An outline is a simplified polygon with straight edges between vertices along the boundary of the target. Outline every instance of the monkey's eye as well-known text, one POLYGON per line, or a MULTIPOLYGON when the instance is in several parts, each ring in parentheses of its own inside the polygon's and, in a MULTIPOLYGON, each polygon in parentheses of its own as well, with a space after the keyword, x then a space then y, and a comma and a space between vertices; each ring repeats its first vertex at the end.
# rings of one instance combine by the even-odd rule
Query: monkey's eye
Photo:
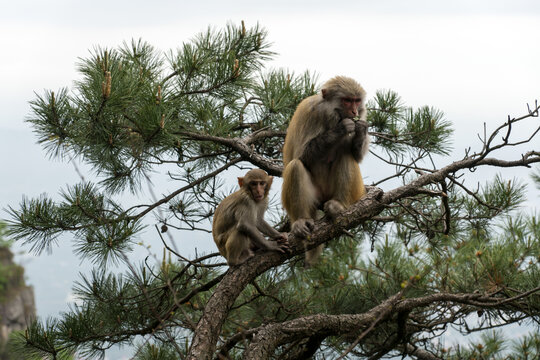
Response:
POLYGON ((266 181, 253 181, 249 183, 249 186, 254 187, 258 186, 259 185, 266 185, 266 181))
POLYGON ((344 97, 346 98, 342 98, 342 101, 346 103, 359 103, 363 100, 360 98, 356 98, 344 97))

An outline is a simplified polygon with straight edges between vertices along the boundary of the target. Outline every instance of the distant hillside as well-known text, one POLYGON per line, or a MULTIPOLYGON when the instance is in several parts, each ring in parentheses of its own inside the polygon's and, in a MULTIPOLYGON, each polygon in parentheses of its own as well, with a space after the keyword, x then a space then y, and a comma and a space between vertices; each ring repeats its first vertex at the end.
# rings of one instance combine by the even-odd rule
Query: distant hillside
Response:
POLYGON ((0 360, 14 360, 7 355, 6 344, 10 333, 14 331, 25 329, 28 321, 35 317, 35 308, 33 288, 25 285, 24 276, 24 269, 13 262, 13 254, 8 247, 0 243, 0 360))

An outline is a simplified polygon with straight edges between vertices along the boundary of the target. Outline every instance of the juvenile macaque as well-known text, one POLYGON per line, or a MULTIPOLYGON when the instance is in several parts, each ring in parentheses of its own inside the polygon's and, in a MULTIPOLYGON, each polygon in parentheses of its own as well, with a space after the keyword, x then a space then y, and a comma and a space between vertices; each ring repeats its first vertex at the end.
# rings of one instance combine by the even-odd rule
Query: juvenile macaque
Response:
MULTIPOLYGON (((322 207, 327 215, 334 218, 343 210, 358 200, 365 194, 365 190, 359 164, 368 150, 369 140, 367 129, 365 101, 366 91, 354 80, 347 77, 337 76, 325 83, 320 93, 304 99, 298 106, 289 124, 283 150, 284 170, 283 174, 282 201, 291 221, 291 232, 298 236, 306 238, 312 231, 317 210, 322 207)), ((313 264, 324 248, 320 246, 306 252, 306 264, 313 264)))
POLYGON ((263 218, 268 205, 268 195, 273 179, 264 170, 255 169, 247 172, 244 177, 239 177, 238 182, 240 189, 224 199, 215 210, 212 231, 213 237, 221 255, 225 257, 229 266, 239 265, 254 255, 255 251, 259 249, 276 251, 284 253, 288 250, 287 233, 280 233, 267 223, 263 218), (266 240, 263 234, 268 236, 271 240, 266 240))

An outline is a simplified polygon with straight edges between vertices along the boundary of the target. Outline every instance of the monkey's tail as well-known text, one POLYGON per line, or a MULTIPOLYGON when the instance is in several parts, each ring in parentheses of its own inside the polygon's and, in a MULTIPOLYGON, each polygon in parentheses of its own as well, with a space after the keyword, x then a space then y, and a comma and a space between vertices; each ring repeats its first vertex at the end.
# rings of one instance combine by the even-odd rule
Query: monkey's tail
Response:
POLYGON ((315 264, 322 253, 324 248, 324 244, 321 244, 316 247, 305 252, 305 262, 307 267, 312 266, 315 264))

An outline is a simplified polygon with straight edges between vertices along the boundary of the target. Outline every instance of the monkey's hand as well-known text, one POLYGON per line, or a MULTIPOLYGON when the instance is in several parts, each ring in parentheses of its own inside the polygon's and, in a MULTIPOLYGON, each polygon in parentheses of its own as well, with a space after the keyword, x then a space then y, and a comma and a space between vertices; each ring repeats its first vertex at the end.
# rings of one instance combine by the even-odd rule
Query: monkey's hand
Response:
POLYGON ((354 135, 356 126, 355 121, 351 120, 353 119, 346 118, 342 120, 341 120, 340 124, 344 129, 344 133, 348 136, 352 136, 354 135))
POLYGON ((368 152, 369 148, 368 123, 364 120, 359 120, 355 122, 355 135, 353 140, 352 149, 352 154, 356 161, 358 162, 362 161, 366 153, 368 152))
POLYGON ((291 229, 291 233, 296 236, 303 238, 306 238, 313 231, 314 227, 314 223, 313 219, 309 219, 305 218, 303 219, 297 219, 292 225, 291 229))
POLYGON ((279 243, 283 243, 288 244, 288 233, 286 232, 282 232, 284 233, 279 233, 278 235, 273 238, 273 240, 278 242, 279 243))
POLYGON ((369 126, 366 120, 358 120, 354 122, 355 127, 354 130, 357 136, 362 135, 365 137, 367 133, 368 127, 369 126))
POLYGON ((268 241, 268 245, 267 248, 268 250, 277 251, 283 253, 285 253, 289 251, 289 245, 287 240, 283 240, 281 237, 275 241, 268 241))

